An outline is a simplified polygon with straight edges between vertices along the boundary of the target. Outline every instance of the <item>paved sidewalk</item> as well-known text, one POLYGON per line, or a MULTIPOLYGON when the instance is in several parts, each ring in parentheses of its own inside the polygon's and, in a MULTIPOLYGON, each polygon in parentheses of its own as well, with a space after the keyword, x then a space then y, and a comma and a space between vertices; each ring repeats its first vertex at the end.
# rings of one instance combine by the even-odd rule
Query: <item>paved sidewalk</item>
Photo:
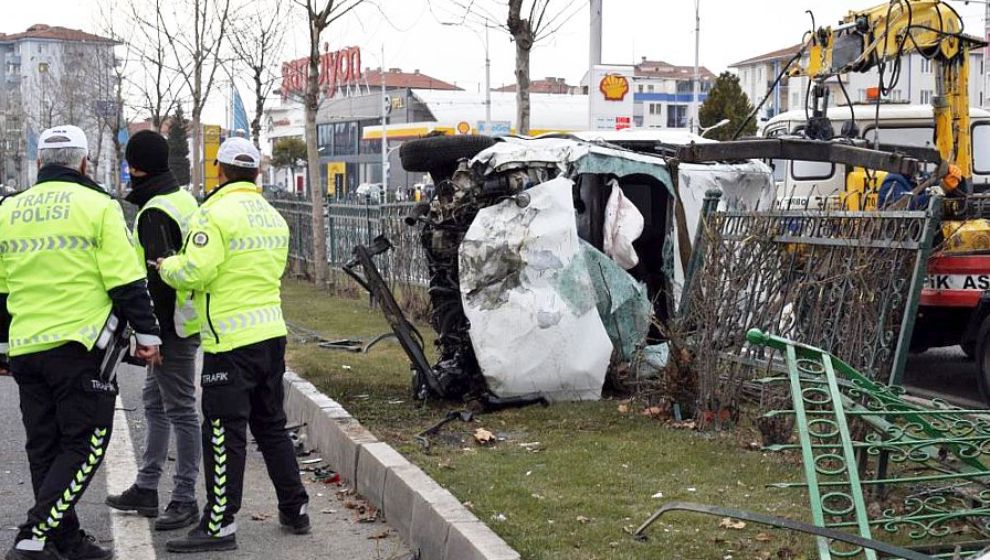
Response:
MULTIPOLYGON (((112 514, 103 504, 110 479, 110 491, 116 493, 129 484, 136 469, 133 457, 139 457, 144 438, 144 421, 140 395, 145 373, 139 368, 123 366, 119 375, 123 409, 116 418, 126 417, 132 449, 127 449, 120 433, 114 436, 106 461, 81 502, 79 511, 84 527, 105 546, 115 546, 118 560, 182 559, 187 560, 238 559, 335 560, 408 560, 411 556, 392 530, 382 523, 358 523, 354 511, 347 509, 337 496, 337 487, 311 481, 311 475, 304 476, 311 499, 310 512, 313 524, 313 534, 304 536, 284 534, 278 524, 275 494, 267 476, 262 458, 253 443, 249 443, 243 505, 238 518, 238 552, 223 554, 175 555, 165 552, 165 541, 183 533, 179 532, 160 533, 153 531, 149 522, 136 516, 112 514)), ((16 525, 22 521, 30 499, 31 490, 26 459, 23 450, 24 431, 20 419, 16 385, 11 378, 1 377, 0 382, 0 410, 7 415, 0 424, 0 553, 12 544, 16 525)), ((171 460, 161 484, 160 503, 163 508, 168 501, 174 464, 171 460)), ((204 495, 200 487, 200 505, 204 495)), ((115 430, 123 429, 118 421, 115 430)))

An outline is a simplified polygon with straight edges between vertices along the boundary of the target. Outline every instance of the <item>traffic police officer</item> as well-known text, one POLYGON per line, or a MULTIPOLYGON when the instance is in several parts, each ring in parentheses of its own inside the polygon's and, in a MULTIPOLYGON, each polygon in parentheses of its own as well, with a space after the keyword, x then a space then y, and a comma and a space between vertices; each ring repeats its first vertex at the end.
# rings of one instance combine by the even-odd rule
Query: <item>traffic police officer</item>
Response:
POLYGON ((43 131, 38 144, 39 180, 30 190, 5 200, 0 207, 0 304, 0 309, 9 312, 9 323, 3 320, 0 334, 10 356, 10 368, 18 386, 35 501, 17 535, 14 547, 6 555, 7 560, 67 558, 71 560, 112 558, 112 552, 101 548, 81 530, 74 509, 101 463, 111 435, 117 391, 111 368, 104 367, 104 350, 116 340, 114 334, 124 320, 137 332, 137 357, 152 363, 158 362, 159 330, 145 281, 145 270, 136 262, 121 208, 102 188, 86 176, 88 145, 84 132, 75 126, 61 126, 43 131))
MULTIPOLYGON (((196 409, 196 355, 199 348, 199 323, 189 292, 177 292, 161 280, 154 266, 148 269, 148 284, 162 332, 164 361, 161 366, 149 366, 143 393, 143 397, 147 426, 143 459, 134 484, 121 494, 107 496, 106 503, 115 509, 135 512, 150 517, 158 516, 158 485, 168 458, 170 433, 174 431, 176 455, 174 486, 169 504, 154 525, 157 530, 179 529, 196 523, 200 517, 195 495, 201 451, 198 413, 196 409)), ((147 130, 136 133, 127 143, 125 154, 132 176, 132 190, 126 199, 140 208, 133 227, 138 264, 144 268, 162 258, 178 253, 188 232, 189 220, 198 208, 195 198, 180 186, 169 168, 169 150, 167 141, 158 132, 147 130)))
POLYGON ((285 430, 286 418, 283 407, 284 357, 287 333, 281 310, 280 281, 287 262, 289 231, 283 217, 260 195, 255 183, 260 162, 260 152, 245 138, 230 138, 220 146, 217 161, 221 185, 209 194, 193 219, 182 254, 160 261, 161 279, 178 290, 193 290, 203 323, 201 336, 205 356, 201 380, 203 416, 202 436, 207 501, 202 520, 185 538, 167 542, 167 549, 173 552, 197 552, 236 549, 235 516, 241 505, 246 446, 246 428, 250 427, 277 493, 280 524, 299 535, 311 530, 306 508, 309 499, 301 481, 292 443, 285 430))

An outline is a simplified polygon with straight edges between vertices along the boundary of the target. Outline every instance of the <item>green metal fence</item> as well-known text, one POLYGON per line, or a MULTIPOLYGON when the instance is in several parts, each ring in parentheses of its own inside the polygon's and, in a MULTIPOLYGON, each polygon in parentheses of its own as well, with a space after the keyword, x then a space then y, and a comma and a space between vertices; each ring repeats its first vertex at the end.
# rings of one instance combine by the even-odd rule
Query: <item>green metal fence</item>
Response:
MULTIPOLYGON (((387 204, 327 204, 324 212, 327 231, 327 256, 330 266, 339 269, 350 259, 354 247, 360 244, 368 245, 378 235, 385 235, 395 247, 377 260, 383 276, 390 284, 425 285, 429 282, 425 257, 420 240, 420 228, 407 226, 403 220, 415 204, 411 203, 392 203, 387 204)), ((307 200, 291 198, 277 198, 270 201, 286 220, 290 229, 290 258, 305 264, 311 263, 313 258, 312 235, 312 204, 307 200)))

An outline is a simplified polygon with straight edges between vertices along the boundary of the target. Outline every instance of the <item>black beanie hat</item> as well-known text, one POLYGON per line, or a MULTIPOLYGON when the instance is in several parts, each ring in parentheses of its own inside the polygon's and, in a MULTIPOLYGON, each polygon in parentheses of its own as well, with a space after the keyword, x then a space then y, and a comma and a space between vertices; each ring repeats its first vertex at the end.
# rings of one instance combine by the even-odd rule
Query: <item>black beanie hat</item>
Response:
POLYGON ((149 130, 142 130, 131 137, 126 145, 125 158, 129 166, 140 170, 150 175, 162 174, 169 171, 169 148, 166 139, 159 133, 149 130))

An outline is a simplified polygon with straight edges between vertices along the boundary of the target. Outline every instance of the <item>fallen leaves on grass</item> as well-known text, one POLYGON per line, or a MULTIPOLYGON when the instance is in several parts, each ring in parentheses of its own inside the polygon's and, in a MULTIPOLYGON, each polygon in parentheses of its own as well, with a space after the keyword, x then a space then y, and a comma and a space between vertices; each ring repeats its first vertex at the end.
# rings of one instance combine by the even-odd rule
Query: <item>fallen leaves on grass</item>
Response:
POLYGON ((496 441, 496 436, 490 431, 483 428, 478 428, 474 433, 474 438, 476 442, 480 445, 493 445, 496 441))
POLYGON ((768 542, 772 540, 772 538, 768 533, 762 532, 757 535, 754 539, 759 542, 768 542))
POLYGON ((656 406, 650 407, 644 409, 640 414, 646 417, 656 419, 662 418, 666 416, 666 412, 663 408, 656 406))
POLYGON ((696 421, 691 420, 685 421, 672 421, 667 423, 667 426, 672 429, 679 430, 690 430, 692 431, 697 429, 696 421))
POLYGON ((585 516, 581 515, 580 515, 576 517, 576 521, 580 523, 581 524, 589 524, 591 521, 591 519, 585 516))
POLYGON ((744 522, 739 520, 735 520, 730 518, 724 518, 719 522, 719 527, 725 529, 740 530, 744 529, 748 525, 744 522))

